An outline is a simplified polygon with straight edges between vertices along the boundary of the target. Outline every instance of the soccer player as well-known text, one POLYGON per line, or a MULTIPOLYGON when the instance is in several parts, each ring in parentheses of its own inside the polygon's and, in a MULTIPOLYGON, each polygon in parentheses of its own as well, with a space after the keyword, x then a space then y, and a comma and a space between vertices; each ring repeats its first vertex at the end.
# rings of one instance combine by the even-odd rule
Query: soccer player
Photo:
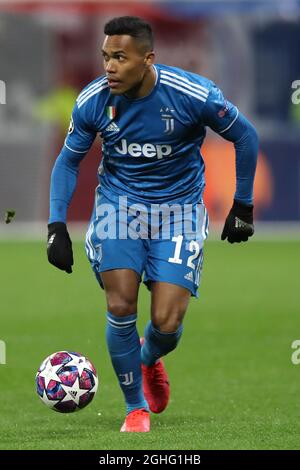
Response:
POLYGON ((107 303, 107 344, 113 366, 125 398, 127 412, 121 432, 148 432, 150 428, 150 411, 160 413, 167 407, 170 392, 167 374, 161 357, 176 349, 183 331, 183 320, 191 296, 197 296, 203 261, 203 244, 208 232, 208 215, 202 198, 204 187, 204 163, 200 152, 207 126, 234 145, 236 154, 236 191, 233 197, 233 204, 225 223, 221 238, 231 243, 245 241, 254 234, 253 217, 253 187, 258 147, 257 133, 252 125, 236 107, 224 98, 219 88, 209 79, 175 67, 154 63, 152 26, 140 18, 126 16, 112 19, 104 27, 105 37, 102 48, 105 73, 85 87, 76 100, 67 137, 52 171, 48 233, 48 260, 58 268, 71 274, 73 262, 72 244, 66 227, 67 209, 75 189, 79 166, 98 133, 102 140, 102 159, 99 169, 99 185, 96 189, 95 204, 86 238, 86 251, 99 284, 105 291, 107 303), (136 327, 138 291, 142 278, 151 293, 151 318, 145 329, 144 338, 139 338, 136 327))

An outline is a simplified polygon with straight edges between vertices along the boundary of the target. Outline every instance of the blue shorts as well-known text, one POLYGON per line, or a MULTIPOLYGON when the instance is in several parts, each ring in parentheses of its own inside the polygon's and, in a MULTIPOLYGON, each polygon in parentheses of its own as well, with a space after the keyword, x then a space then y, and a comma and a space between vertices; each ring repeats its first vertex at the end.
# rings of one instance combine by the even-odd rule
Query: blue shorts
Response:
POLYGON ((198 297, 198 289, 200 282, 203 263, 203 244, 208 235, 208 229, 209 221, 207 211, 203 202, 179 208, 171 205, 174 210, 158 208, 158 205, 129 204, 125 197, 118 203, 109 200, 102 194, 97 193, 95 205, 86 237, 86 253, 99 283, 102 288, 101 272, 116 269, 133 269, 150 290, 152 281, 160 281, 178 285, 189 290, 192 296, 198 297))

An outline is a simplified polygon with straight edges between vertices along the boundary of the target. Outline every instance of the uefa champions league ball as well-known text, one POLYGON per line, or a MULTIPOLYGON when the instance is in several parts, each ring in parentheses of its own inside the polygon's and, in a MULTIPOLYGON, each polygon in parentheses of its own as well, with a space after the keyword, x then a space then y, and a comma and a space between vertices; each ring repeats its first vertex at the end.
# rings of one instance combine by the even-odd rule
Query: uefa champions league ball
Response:
POLYGON ((98 388, 98 379, 96 370, 92 363, 84 356, 76 352, 62 351, 52 354, 43 361, 36 375, 36 389, 39 396, 45 405, 54 410, 59 412, 66 413, 77 411, 87 406, 92 400, 98 388))

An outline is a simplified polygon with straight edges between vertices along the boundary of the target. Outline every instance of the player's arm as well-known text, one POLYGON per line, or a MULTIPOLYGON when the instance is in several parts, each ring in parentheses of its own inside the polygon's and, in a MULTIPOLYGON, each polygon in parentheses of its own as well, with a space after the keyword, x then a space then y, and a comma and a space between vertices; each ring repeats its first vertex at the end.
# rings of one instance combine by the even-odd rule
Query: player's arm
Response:
POLYGON ((226 219, 221 238, 223 241, 227 238, 230 243, 245 241, 254 234, 253 213, 253 187, 257 161, 258 147, 258 137, 255 128, 243 114, 239 112, 237 108, 229 102, 225 100, 222 93, 216 86, 211 91, 203 112, 203 122, 225 139, 233 143, 235 148, 236 176, 236 189, 232 207, 226 219))
POLYGON ((72 116, 69 130, 63 147, 55 162, 51 175, 50 192, 50 214, 48 224, 48 236, 47 253, 49 262, 58 268, 68 273, 72 272, 73 259, 72 244, 66 225, 67 219, 67 210, 76 187, 80 163, 86 155, 94 140, 97 132, 91 128, 89 123, 86 109, 82 110, 75 105, 72 116))

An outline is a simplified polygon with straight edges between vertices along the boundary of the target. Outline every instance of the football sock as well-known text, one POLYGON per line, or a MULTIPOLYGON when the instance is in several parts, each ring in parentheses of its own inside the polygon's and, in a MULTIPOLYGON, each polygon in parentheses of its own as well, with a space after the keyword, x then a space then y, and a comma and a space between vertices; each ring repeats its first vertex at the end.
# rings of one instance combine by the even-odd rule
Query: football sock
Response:
POLYGON ((161 332, 153 326, 152 322, 150 320, 146 327, 144 336, 145 340, 141 351, 141 355, 142 363, 148 366, 152 365, 161 357, 167 354, 176 348, 182 334, 183 328, 182 323, 175 332, 169 333, 165 333, 161 332))
POLYGON ((127 414, 136 409, 145 408, 148 412, 149 408, 143 393, 142 382, 140 342, 136 326, 137 314, 120 317, 115 316, 107 311, 107 317, 106 340, 112 363, 117 376, 126 401, 127 414))

